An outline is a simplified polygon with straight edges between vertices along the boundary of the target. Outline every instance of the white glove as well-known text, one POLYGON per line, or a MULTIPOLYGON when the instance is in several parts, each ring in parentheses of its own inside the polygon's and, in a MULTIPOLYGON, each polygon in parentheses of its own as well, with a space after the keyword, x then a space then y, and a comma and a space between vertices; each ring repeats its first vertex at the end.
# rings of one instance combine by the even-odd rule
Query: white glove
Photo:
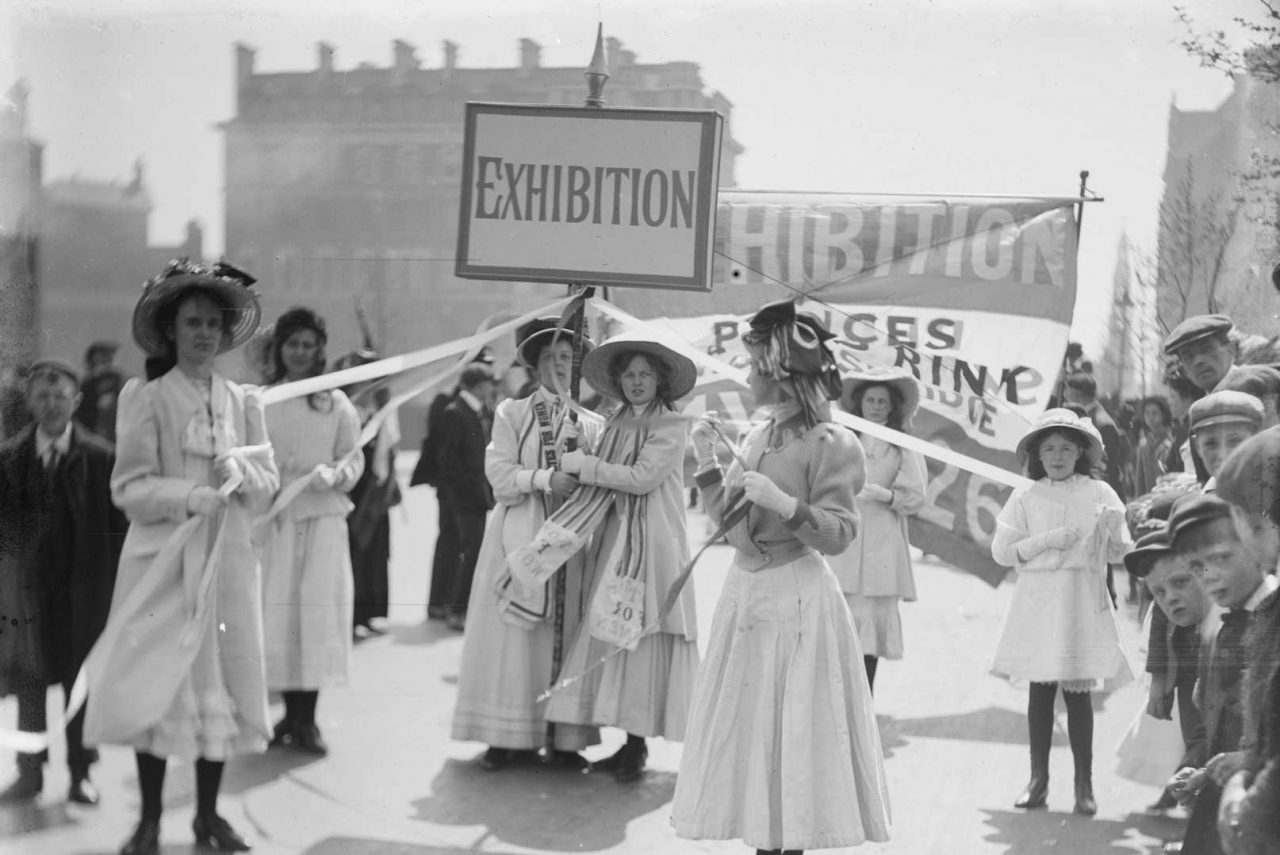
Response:
POLYGON ((881 485, 872 483, 868 483, 858 495, 862 498, 887 504, 893 503, 894 495, 892 490, 881 485))
POLYGON ((312 472, 308 486, 311 489, 320 491, 332 489, 337 479, 337 473, 334 467, 320 463, 312 472))
POLYGON ((214 466, 214 470, 220 484, 230 481, 242 475, 242 470, 237 460, 233 457, 227 456, 216 460, 214 466))
POLYGON ((1047 532, 1031 536, 1017 543, 1016 550, 1018 557, 1023 561, 1029 561, 1047 549, 1066 549, 1075 544, 1081 538, 1078 530, 1063 527, 1053 529, 1047 532))
POLYGON ((701 464, 712 463, 716 458, 717 429, 720 421, 718 413, 713 411, 703 413, 694 424, 691 433, 691 441, 693 445, 695 458, 701 464))
POLYGON ((566 473, 576 475, 582 471, 587 455, 584 451, 579 450, 575 450, 561 454, 559 469, 566 473))
POLYGON ((1054 549, 1063 550, 1068 549, 1075 545, 1081 538, 1081 532, 1076 529, 1065 527, 1050 530, 1044 534, 1047 546, 1054 549))
POLYGON ((758 506, 778 513, 784 520, 793 517, 799 500, 780 489, 770 478, 760 473, 752 471, 744 474, 742 482, 746 498, 758 506))
POLYGON ((226 504, 226 499, 214 488, 206 486, 197 486, 188 495, 186 504, 188 512, 194 515, 207 516, 212 516, 226 504))

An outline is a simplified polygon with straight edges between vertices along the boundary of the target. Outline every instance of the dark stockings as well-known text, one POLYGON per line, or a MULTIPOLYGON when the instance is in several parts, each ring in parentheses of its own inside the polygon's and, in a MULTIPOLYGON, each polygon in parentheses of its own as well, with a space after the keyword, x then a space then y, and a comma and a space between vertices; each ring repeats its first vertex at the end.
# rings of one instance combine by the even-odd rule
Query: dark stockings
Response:
POLYGON ((1075 775, 1077 783, 1091 781, 1093 728, 1095 724, 1090 692, 1067 692, 1063 691, 1063 695, 1068 715, 1068 734, 1074 760, 1075 775))
POLYGON ((217 802, 224 765, 223 761, 212 761, 201 758, 196 760, 197 812, 198 816, 212 817, 217 815, 217 802))
POLYGON ((142 805, 142 818, 144 822, 158 823, 162 813, 162 794, 166 768, 166 758, 139 751, 135 753, 142 805))
POLYGON ((767 850, 757 849, 756 851, 757 855, 803 855, 803 850, 787 850, 777 849, 767 850))
POLYGON ((864 655, 864 666, 869 686, 873 691, 878 662, 878 657, 868 655, 864 655))
POLYGON ((298 690, 287 690, 282 693, 285 706, 285 718, 287 722, 303 724, 315 724, 315 714, 318 701, 318 691, 298 690))
MULTIPOLYGON (((1033 779, 1048 778, 1048 761, 1054 725, 1054 705, 1058 687, 1058 683, 1032 683, 1029 691, 1028 708, 1028 722, 1033 779)), ((1062 692, 1067 711, 1069 740, 1073 755, 1077 782, 1091 781, 1093 727, 1094 717, 1090 692, 1062 692)))

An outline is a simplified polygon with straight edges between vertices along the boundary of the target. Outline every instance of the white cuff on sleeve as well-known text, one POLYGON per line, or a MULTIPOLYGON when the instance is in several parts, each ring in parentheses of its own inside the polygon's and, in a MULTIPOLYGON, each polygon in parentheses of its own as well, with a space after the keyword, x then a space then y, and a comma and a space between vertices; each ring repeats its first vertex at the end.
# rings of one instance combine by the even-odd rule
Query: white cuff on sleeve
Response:
POLYGON ((553 470, 547 469, 539 469, 533 474, 532 481, 533 488, 545 492, 551 492, 551 476, 553 470))

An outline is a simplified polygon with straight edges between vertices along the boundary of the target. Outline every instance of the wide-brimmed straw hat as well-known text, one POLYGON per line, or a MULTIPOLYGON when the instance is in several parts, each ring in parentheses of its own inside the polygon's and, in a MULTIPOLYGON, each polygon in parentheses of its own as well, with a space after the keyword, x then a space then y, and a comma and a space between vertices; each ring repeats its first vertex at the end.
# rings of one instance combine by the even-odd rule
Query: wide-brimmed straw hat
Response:
MULTIPOLYGON (((544 346, 551 343, 559 325, 559 317, 549 316, 532 320, 521 329, 521 339, 517 348, 517 360, 522 366, 537 371, 537 353, 544 346)), ((573 331, 566 328, 560 332, 560 338, 572 344, 573 331)), ((584 335, 583 340, 585 351, 589 352, 595 348, 594 342, 584 335)))
POLYGON ((144 290, 133 314, 133 334, 136 342, 147 353, 154 356, 166 356, 169 351, 168 341, 157 323, 158 313, 189 288, 198 287, 214 293, 223 301, 234 316, 220 342, 219 353, 238 347, 249 339, 258 327, 262 312, 257 295, 251 288, 256 279, 228 263, 220 262, 210 267, 184 259, 171 261, 161 273, 144 284, 144 290))
POLYGON ((920 397, 919 384, 910 370, 904 367, 895 368, 875 365, 864 365, 847 372, 842 376, 841 406, 848 412, 853 412, 853 406, 857 396, 866 386, 883 385, 897 389, 903 399, 901 417, 904 429, 910 426, 914 415, 918 409, 920 397))
POLYGON ((1062 408, 1046 410, 1036 421, 1025 436, 1017 444, 1016 451, 1019 462, 1025 465, 1030 450, 1035 448, 1045 434, 1055 431, 1067 431, 1079 436, 1084 447, 1084 453, 1091 466, 1096 466, 1100 463, 1103 453, 1103 443, 1101 434, 1090 418, 1078 416, 1069 410, 1062 408))
POLYGON ((628 353, 640 353, 660 361, 667 367, 670 377, 669 399, 674 401, 687 395, 697 382, 697 368, 691 359, 659 341, 651 332, 627 331, 611 337, 584 357, 582 365, 582 377, 593 389, 622 401, 626 400, 617 379, 611 375, 609 368, 615 356, 628 353))

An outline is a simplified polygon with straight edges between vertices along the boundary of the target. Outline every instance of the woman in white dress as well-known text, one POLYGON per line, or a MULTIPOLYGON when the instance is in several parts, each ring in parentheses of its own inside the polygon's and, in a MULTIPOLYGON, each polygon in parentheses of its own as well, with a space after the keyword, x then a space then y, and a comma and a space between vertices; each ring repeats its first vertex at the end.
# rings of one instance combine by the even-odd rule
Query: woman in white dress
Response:
POLYGON ((682 477, 689 425, 673 415, 675 401, 689 393, 698 376, 693 361, 648 336, 624 332, 603 343, 583 359, 582 377, 594 389, 624 403, 609 419, 595 448, 565 453, 561 466, 585 485, 547 523, 574 526, 582 538, 592 535, 586 558, 593 571, 590 619, 581 624, 562 671, 567 679, 583 675, 551 698, 546 715, 555 723, 623 727, 628 740, 616 754, 594 765, 613 772, 619 783, 639 779, 647 758, 647 736, 682 742, 698 664, 694 588, 686 584, 674 606, 654 632, 640 633, 653 625, 689 555, 682 477), (621 642, 624 652, 609 657, 621 642))
MULTIPOLYGON (((867 465, 866 484, 856 497, 860 520, 860 533, 848 550, 831 558, 832 567, 840 582, 861 641, 868 681, 873 689, 879 659, 900 660, 903 655, 903 638, 899 602, 914 602, 917 596, 908 542, 907 517, 917 514, 924 504, 926 479, 924 462, 918 454, 875 437, 859 434, 867 465)), ((845 375, 842 402, 847 411, 870 422, 908 433, 920 398, 917 383, 909 371, 870 366, 845 375)))
POLYGON ((866 478, 861 448, 853 433, 830 422, 829 401, 838 398, 841 384, 827 342, 832 336, 812 314, 798 314, 792 301, 766 305, 754 317, 744 338, 752 363, 750 384, 757 401, 772 408, 770 418, 744 437, 742 461, 722 472, 715 458, 715 416, 703 417, 692 436, 699 465, 697 480, 709 513, 719 524, 729 523, 727 537, 736 554, 718 604, 697 685, 673 805, 673 824, 679 836, 696 839, 739 839, 763 853, 850 846, 889 839, 889 810, 881 747, 858 638, 836 578, 824 557, 847 549, 859 528, 854 498, 866 478))
POLYGON ((130 520, 106 629, 86 662, 88 690, 85 737, 90 744, 123 744, 135 748, 141 797, 141 820, 122 850, 123 855, 157 854, 166 759, 170 754, 195 760, 196 812, 193 828, 199 845, 223 851, 246 851, 250 846, 215 809, 225 759, 235 754, 263 750, 270 734, 264 664, 260 573, 249 530, 253 516, 265 510, 280 483, 268 442, 262 403, 253 391, 226 380, 213 370, 216 356, 246 342, 261 316, 251 277, 225 263, 210 268, 184 261, 172 263, 147 285, 133 316, 134 337, 143 350, 157 359, 160 376, 146 384, 129 380, 118 403, 117 457, 112 479, 112 498, 130 520))
POLYGON ((1106 585, 1107 564, 1120 562, 1133 543, 1125 521, 1125 506, 1109 485, 1088 475, 1102 457, 1102 438, 1091 420, 1064 409, 1047 410, 1018 444, 1017 453, 1034 485, 1015 490, 999 514, 991 549, 996 563, 1017 569, 1016 586, 992 665, 992 673, 1029 686, 1028 719, 1031 765, 1030 783, 1014 805, 1020 808, 1045 807, 1056 694, 1061 687, 1068 713, 1068 733, 1075 765, 1075 811, 1089 816, 1097 812, 1092 786, 1093 689, 1114 688, 1133 680, 1133 673, 1119 634, 1115 610, 1106 585))
MULTIPOLYGON (((505 400, 495 411, 490 444, 486 450, 485 470, 497 501, 485 529, 468 607, 452 733, 453 739, 479 741, 490 746, 480 760, 482 768, 493 771, 532 757, 539 748, 548 747, 547 761, 582 769, 588 764, 579 751, 599 742, 598 727, 562 724, 548 728, 545 702, 537 699, 552 684, 555 637, 555 579, 527 590, 513 579, 506 565, 509 553, 530 543, 548 516, 578 488, 579 479, 561 468, 569 411, 555 390, 568 388, 574 354, 570 336, 557 333, 558 318, 540 318, 523 327, 517 354, 521 364, 537 375, 540 386, 525 398, 505 400)), ((564 570, 563 643, 565 653, 585 613, 591 580, 581 554, 569 560, 564 570)))
MULTIPOLYGON (((361 425, 355 408, 343 392, 337 389, 273 403, 265 413, 284 492, 302 488, 264 528, 263 537, 264 623, 268 688, 284 695, 285 715, 274 727, 272 746, 290 745, 310 754, 324 755, 328 751, 315 718, 320 688, 345 683, 352 641, 353 582, 346 519, 353 506, 347 495, 359 480, 364 468, 364 456, 356 450, 361 425)), ((292 308, 274 324, 270 355, 271 383, 295 382, 324 372, 327 328, 323 319, 308 308, 292 308)))

